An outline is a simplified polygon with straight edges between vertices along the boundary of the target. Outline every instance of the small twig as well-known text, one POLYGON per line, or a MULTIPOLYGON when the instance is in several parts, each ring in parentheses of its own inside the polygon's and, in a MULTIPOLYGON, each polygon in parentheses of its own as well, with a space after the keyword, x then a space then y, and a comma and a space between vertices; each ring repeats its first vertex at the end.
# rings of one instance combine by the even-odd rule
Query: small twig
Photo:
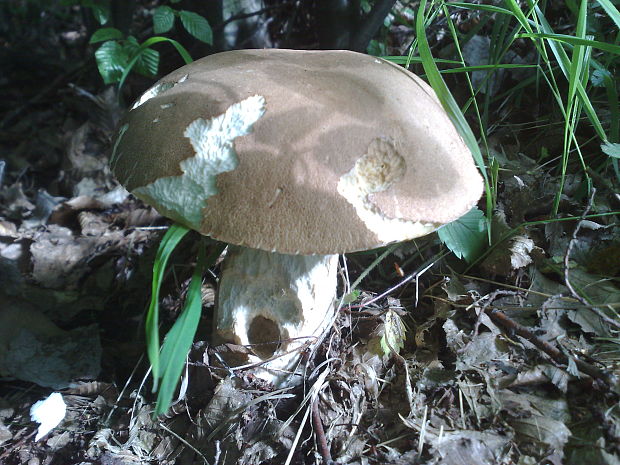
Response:
POLYGON ((619 322, 608 316, 600 309, 589 304, 575 289, 572 285, 569 278, 569 268, 570 255, 584 220, 587 216, 593 205, 596 189, 592 187, 591 195, 588 201, 588 203, 579 220, 574 230, 571 238, 568 244, 564 258, 564 278, 566 287, 568 288, 572 296, 607 324, 620 330, 620 322, 619 322))
MULTIPOLYGON (((416 280, 433 266, 448 253, 445 253, 436 260, 430 260, 424 263, 421 268, 410 274, 404 278, 399 282, 382 293, 378 295, 367 301, 363 301, 361 304, 348 305, 348 309, 357 308, 362 308, 371 304, 389 295, 393 292, 409 282, 415 279, 416 280)), ((417 298, 416 300, 416 306, 417 304, 417 298)))
POLYGON ((475 323, 473 333, 473 337, 477 337, 478 335, 480 325, 482 322, 482 315, 488 313, 489 308, 494 302, 497 297, 502 296, 516 296, 519 294, 515 291, 511 291, 498 289, 494 291, 490 294, 482 298, 477 300, 474 304, 479 304, 482 299, 487 301, 481 305, 481 311, 479 313, 475 323))
POLYGON ((319 451, 325 465, 330 465, 333 463, 330 450, 328 446, 326 436, 324 431, 323 424, 321 419, 318 405, 319 401, 318 395, 312 404, 312 418, 313 426, 316 436, 317 443, 319 451))
MULTIPOLYGON (((526 327, 517 323, 511 319, 504 313, 498 310, 492 309, 487 309, 486 312, 493 322, 525 339, 548 355, 556 362, 565 365, 569 363, 568 357, 562 352, 547 342, 542 340, 535 335, 526 327)), ((580 371, 594 378, 604 381, 607 385, 612 386, 617 382, 612 376, 590 364, 574 357, 573 360, 580 371)))

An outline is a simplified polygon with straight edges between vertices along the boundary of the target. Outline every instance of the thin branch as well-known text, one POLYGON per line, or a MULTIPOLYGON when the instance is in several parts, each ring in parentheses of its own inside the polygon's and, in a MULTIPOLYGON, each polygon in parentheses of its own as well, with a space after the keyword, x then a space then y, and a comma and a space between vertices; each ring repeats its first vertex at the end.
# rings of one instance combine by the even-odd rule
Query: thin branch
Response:
POLYGON ((325 465, 330 465, 333 463, 330 450, 328 446, 326 436, 324 430, 323 424, 321 419, 318 405, 319 401, 319 397, 317 396, 312 403, 312 418, 313 426, 316 436, 317 443, 319 451, 325 465))
MULTIPOLYGON (((527 340, 539 349, 548 355, 556 362, 565 365, 569 363, 568 356, 552 345, 536 336, 526 327, 517 323, 511 319, 504 313, 498 310, 487 309, 486 312, 493 322, 527 340)), ((606 384, 611 387, 615 386, 618 381, 614 376, 601 370, 590 364, 576 358, 572 358, 580 372, 588 375, 593 378, 601 380, 606 384)))

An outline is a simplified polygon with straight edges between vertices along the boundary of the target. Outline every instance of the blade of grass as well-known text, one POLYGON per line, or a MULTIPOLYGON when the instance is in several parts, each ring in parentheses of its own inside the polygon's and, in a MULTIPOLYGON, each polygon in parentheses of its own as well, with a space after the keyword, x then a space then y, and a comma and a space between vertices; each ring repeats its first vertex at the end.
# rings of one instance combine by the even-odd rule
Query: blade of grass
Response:
POLYGON ((610 0, 597 0, 597 1, 615 23, 618 28, 620 28, 620 13, 610 0))
MULTIPOLYGON (((590 47, 582 44, 574 44, 568 77, 569 84, 567 96, 567 113, 565 119, 562 161, 558 190, 555 195, 552 212, 553 217, 557 215, 562 194, 564 187, 570 152, 574 141, 576 142, 575 132, 581 110, 580 100, 578 97, 578 86, 584 84, 584 75, 587 83, 587 75, 589 68, 589 54, 590 47)), ((577 38, 584 38, 586 33, 587 11, 587 0, 582 0, 579 8, 579 12, 576 30, 577 38)), ((587 169, 581 156, 582 166, 587 178, 587 169)), ((575 146, 579 152, 579 145, 575 142, 575 146)))
POLYGON ((350 288, 350 292, 352 292, 357 289, 357 288, 363 279, 379 264, 401 244, 397 243, 389 246, 367 267, 362 272, 355 281, 351 284, 350 288))
POLYGON ((153 267, 153 273, 151 295, 151 299, 145 323, 146 342, 147 346, 147 352, 152 369, 154 383, 153 392, 157 390, 158 381, 160 377, 159 372, 159 305, 159 292, 168 260, 173 251, 182 238, 190 231, 187 227, 177 224, 173 224, 168 230, 162 239, 157 252, 153 267))
MULTIPOLYGON (((597 134, 601 140, 608 140, 605 131, 583 86, 578 82, 577 89, 581 102, 587 115, 597 134)), ((559 42, 549 39, 546 40, 553 53, 563 74, 569 80, 570 61, 566 52, 559 44, 559 42)), ((542 11, 536 6, 535 8, 537 20, 538 20, 544 34, 554 34, 542 11)))
POLYGON ((620 46, 583 37, 577 37, 568 35, 552 33, 523 33, 518 36, 520 38, 533 38, 546 39, 566 43, 575 46, 587 46, 605 51, 613 54, 620 55, 620 46))
POLYGON ((492 210, 492 195, 484 160, 478 144, 477 140, 460 109, 443 80, 435 63, 426 37, 425 28, 425 11, 427 0, 422 0, 420 4, 416 18, 416 33, 420 57, 429 82, 450 118, 468 147, 484 178, 485 184, 487 212, 487 220, 491 218, 492 210))
POLYGON ((200 318, 202 307, 201 291, 202 281, 202 276, 206 267, 206 256, 204 242, 200 242, 198 260, 188 289, 185 304, 183 310, 166 336, 161 352, 161 386, 159 390, 154 416, 165 413, 168 409, 182 372, 186 357, 193 342, 200 318))
POLYGON ((462 2, 451 2, 446 6, 472 10, 484 11, 492 13, 497 13, 509 15, 512 15, 512 12, 509 10, 501 7, 490 5, 486 5, 474 4, 462 2))
POLYGON ((124 70, 118 85, 120 90, 123 85, 127 77, 144 50, 157 43, 162 42, 167 42, 174 46, 174 47, 181 56, 186 64, 193 62, 190 54, 180 43, 167 37, 156 36, 148 39, 140 45, 141 52, 136 54, 124 70))

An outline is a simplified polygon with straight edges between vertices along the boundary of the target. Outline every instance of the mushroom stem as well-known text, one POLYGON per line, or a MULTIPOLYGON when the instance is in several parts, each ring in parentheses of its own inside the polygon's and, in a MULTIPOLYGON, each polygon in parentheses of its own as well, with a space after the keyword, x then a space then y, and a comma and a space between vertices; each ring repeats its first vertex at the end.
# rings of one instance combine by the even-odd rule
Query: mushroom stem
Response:
POLYGON ((219 282, 218 301, 215 317, 215 340, 248 346, 253 354, 242 360, 234 361, 244 363, 261 363, 261 368, 255 374, 275 384, 284 381, 295 368, 301 351, 315 343, 328 327, 332 319, 337 288, 337 275, 338 255, 320 255, 308 256, 280 254, 230 245, 219 282))

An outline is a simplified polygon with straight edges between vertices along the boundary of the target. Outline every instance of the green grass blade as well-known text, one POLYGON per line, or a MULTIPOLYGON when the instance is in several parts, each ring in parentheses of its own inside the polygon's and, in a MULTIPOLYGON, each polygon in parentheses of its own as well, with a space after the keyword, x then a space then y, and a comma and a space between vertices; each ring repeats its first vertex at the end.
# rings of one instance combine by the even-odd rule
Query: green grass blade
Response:
POLYGON ((485 11, 485 12, 496 13, 510 15, 514 14, 510 10, 496 6, 490 5, 473 4, 469 3, 461 2, 450 2, 445 6, 472 10, 485 11))
POLYGON ((199 251, 198 261, 191 280, 187 293, 186 301, 183 310, 166 336, 161 352, 161 386, 159 390, 154 416, 167 412, 182 372, 186 357, 191 347, 199 323, 202 307, 201 291, 202 279, 206 262, 205 246, 201 243, 199 251))
MULTIPOLYGON (((577 89, 581 103, 590 121, 601 140, 608 140, 607 135, 589 98, 582 84, 578 82, 577 89)), ((570 66, 570 61, 566 52, 559 44, 559 42, 554 40, 546 40, 553 53, 563 74, 569 80, 570 66)), ((552 30, 543 13, 538 7, 534 7, 541 27, 545 34, 549 34, 554 35, 552 30)))
POLYGON ((523 33, 518 35, 519 38, 530 38, 545 39, 570 44, 574 46, 587 46, 605 51, 613 54, 620 55, 620 46, 618 45, 608 43, 586 38, 572 36, 563 34, 549 33, 523 33))
POLYGON ((420 4, 416 18, 416 34, 418 42, 418 50, 429 82, 459 133, 464 140, 469 149, 485 180, 485 185, 487 208, 487 218, 491 218, 492 198, 488 176, 486 170, 485 163, 476 138, 468 124, 458 105, 451 94, 440 73, 435 63, 425 34, 424 17, 424 13, 427 1, 422 0, 420 4))
MULTIPOLYGON (((567 111, 565 118, 564 133, 564 142, 562 158, 561 172, 558 190, 555 197, 553 205, 552 214, 557 215, 564 186, 572 143, 575 138, 575 132, 581 109, 580 101, 578 97, 578 86, 583 86, 584 81, 587 82, 587 73, 589 69, 589 53, 590 47, 583 44, 576 44, 573 48, 568 77, 569 84, 566 103, 567 111)), ((579 9, 579 13, 576 28, 577 39, 584 39, 586 32, 587 10, 587 0, 582 0, 579 9)))
POLYGON ((497 63, 499 64, 478 65, 466 66, 462 66, 458 68, 452 68, 443 70, 439 70, 441 74, 450 74, 467 72, 496 70, 507 69, 539 68, 537 64, 519 64, 497 63))
POLYGON ((159 292, 168 260, 173 251, 182 238, 190 231, 187 227, 177 224, 173 224, 168 230, 162 239, 158 249, 153 267, 153 275, 152 282, 151 299, 145 323, 147 353, 151 364, 154 383, 153 391, 156 391, 159 378, 160 361, 159 356, 159 292))
POLYGON ((142 46, 140 47, 147 48, 157 43, 163 42, 167 42, 171 44, 175 48, 186 64, 193 62, 191 56, 187 50, 180 43, 175 40, 165 37, 155 36, 148 39, 140 45, 142 46))
MULTIPOLYGON (((149 48, 150 46, 160 42, 167 42, 174 46, 185 62, 187 64, 191 63, 193 60, 187 50, 178 42, 166 37, 156 36, 148 39, 140 45, 141 50, 143 51, 149 48)), ((119 89, 122 87, 131 70, 137 61, 141 56, 142 52, 138 52, 132 59, 124 70, 121 78, 119 81, 119 89)))
POLYGON ((609 16, 614 22, 619 29, 620 27, 620 13, 610 0, 596 0, 606 12, 609 16))
POLYGON ((101 28, 95 31, 89 40, 89 44, 92 44, 104 41, 111 40, 121 40, 123 37, 123 33, 119 30, 115 28, 105 27, 107 28, 101 28))

